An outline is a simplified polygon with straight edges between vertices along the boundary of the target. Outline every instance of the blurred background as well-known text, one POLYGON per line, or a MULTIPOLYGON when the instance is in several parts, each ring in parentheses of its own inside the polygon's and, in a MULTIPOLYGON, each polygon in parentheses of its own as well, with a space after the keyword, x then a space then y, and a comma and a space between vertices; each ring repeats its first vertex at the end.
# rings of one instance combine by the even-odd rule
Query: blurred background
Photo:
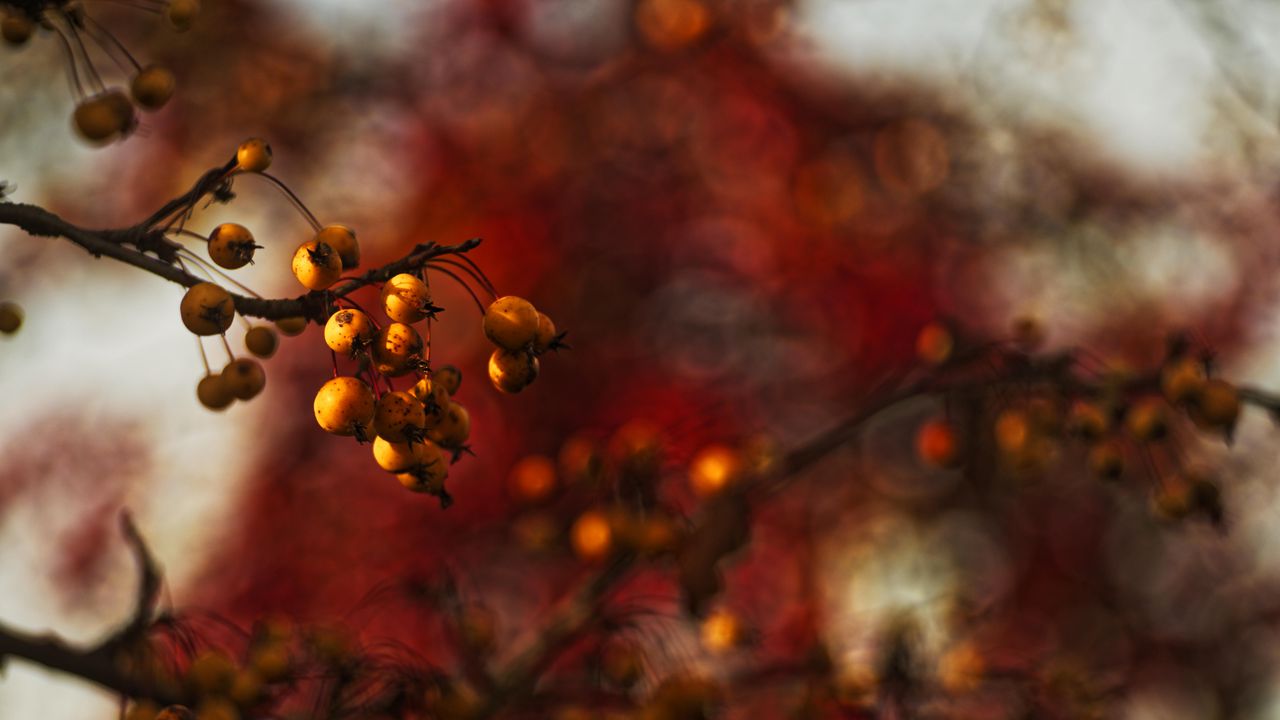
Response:
MULTIPOLYGON (((256 135, 273 144, 275 172, 321 219, 357 228, 367 267, 394 260, 418 242, 485 238, 473 255, 502 293, 524 295, 565 329, 574 350, 544 359, 538 383, 518 396, 501 396, 484 380, 488 348, 471 298, 439 277, 433 359, 460 367, 475 452, 451 470, 452 509, 406 492, 359 448, 316 428, 309 407, 331 364, 318 327, 283 342, 259 399, 211 414, 195 402, 201 356, 178 318, 179 287, 59 241, 0 229, 0 295, 25 306, 26 326, 0 343, 0 620, 88 642, 115 625, 131 605, 135 572, 115 520, 129 508, 166 571, 165 605, 244 623, 269 614, 343 623, 365 638, 401 636, 431 658, 440 628, 408 598, 370 595, 394 580, 430 578, 445 568, 499 613, 499 648, 519 642, 582 569, 566 555, 523 549, 505 483, 510 466, 527 453, 554 454, 574 432, 598 438, 639 417, 664 429, 669 467, 678 468, 701 446, 766 433, 786 448, 837 422, 885 372, 909 362, 920 326, 943 316, 974 337, 1005 338, 1013 317, 1038 317, 1050 349, 1083 346, 1114 367, 1152 367, 1170 330, 1188 328, 1215 349, 1225 377, 1280 388, 1276 303, 1280 8, 1260 0, 446 0, 352 3, 335 0, 208 0, 193 30, 179 35, 126 3, 82 3, 139 57, 174 69, 180 90, 126 142, 91 150, 73 136, 63 50, 52 35, 0 53, 0 172, 17 201, 38 203, 86 227, 136 223, 256 135)), ((637 636, 651 651, 647 683, 680 666, 720 675, 823 642, 842 671, 867 667, 888 622, 910 615, 930 661, 973 646, 995 666, 1052 657, 1107 700, 1108 718, 1280 718, 1275 588, 1280 576, 1275 432, 1263 414, 1246 414, 1233 447, 1190 441, 1185 452, 1219 468, 1230 531, 1157 525, 1140 482, 1128 493, 1089 482, 1071 455, 1043 482, 1014 490, 993 506, 966 502, 955 475, 922 467, 908 442, 915 424, 938 408, 923 400, 876 417, 858 443, 817 466, 757 515, 752 544, 730 566, 725 605, 752 627, 757 643, 728 657, 709 655, 670 591, 645 589, 656 616, 637 636)), ((244 176, 231 203, 199 211, 188 227, 205 233, 222 221, 246 224, 265 247, 237 279, 269 297, 301 294, 287 262, 311 230, 271 186, 244 176)), ((111 717, 113 697, 15 661, 0 682, 0 717, 111 717)), ((1019 688, 996 684, 968 696, 945 717, 1021 717, 1028 703, 1019 688)), ((730 707, 730 717, 781 717, 796 699, 783 688, 730 707)))

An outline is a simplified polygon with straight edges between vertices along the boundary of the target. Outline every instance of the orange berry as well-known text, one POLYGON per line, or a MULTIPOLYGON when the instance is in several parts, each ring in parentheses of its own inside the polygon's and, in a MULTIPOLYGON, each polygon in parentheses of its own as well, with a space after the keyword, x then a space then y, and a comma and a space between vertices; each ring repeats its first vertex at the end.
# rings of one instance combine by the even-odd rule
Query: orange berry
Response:
POLYGON ((197 397, 200 403, 205 407, 212 410, 222 410, 229 406, 235 398, 223 377, 218 374, 209 374, 200 380, 197 386, 197 397))
POLYGON ((1168 431, 1168 420, 1165 401, 1161 398, 1147 397, 1136 401, 1129 409, 1125 416, 1125 424, 1128 431, 1135 439, 1145 442, 1157 441, 1164 438, 1168 431))
POLYGON ((1184 357, 1167 363, 1161 370, 1160 381, 1162 393, 1168 402, 1175 405, 1194 400, 1204 386, 1207 379, 1203 362, 1193 357, 1184 357))
POLYGON ((546 501, 553 495, 557 486, 556 468, 551 459, 543 455, 535 455, 525 456, 513 466, 508 479, 508 491, 513 499, 521 503, 534 504, 546 501))
POLYGON ((523 298, 512 296, 505 296, 496 300, 487 308, 483 320, 483 331, 487 338, 501 348, 512 351, 518 351, 524 349, 536 339, 538 328, 538 314, 533 305, 523 298))
POLYGON ((117 89, 111 89, 86 99, 78 104, 73 114, 73 123, 76 129, 83 138, 95 144, 103 144, 134 129, 136 121, 133 105, 125 94, 117 89))
POLYGON ((1070 432, 1086 440, 1096 440, 1103 436, 1110 428, 1110 423, 1107 415, 1101 407, 1095 403, 1077 400, 1072 406, 1068 414, 1067 427, 1070 432))
POLYGON ((737 616, 725 610, 716 610, 709 614, 702 622, 700 628, 700 635, 703 645, 712 652, 718 654, 734 649, 742 643, 745 634, 741 622, 737 616))
POLYGON ((459 369, 452 365, 444 365, 433 371, 431 376, 433 382, 441 384, 445 389, 448 395, 452 396, 456 394, 460 388, 462 380, 462 375, 459 369))
POLYGON ((538 322, 537 329, 533 343, 533 349, 538 352, 545 352, 551 349, 551 347, 556 338, 557 332, 556 326, 549 316, 541 312, 537 312, 538 322))
POLYGON ((217 226, 210 235, 207 249, 211 259, 222 268, 237 269, 252 262, 257 245, 251 232, 243 226, 235 223, 225 223, 217 226))
POLYGON ((358 267, 360 260, 360 247, 354 230, 344 225, 338 224, 330 224, 323 227, 313 239, 317 242, 326 243, 338 253, 344 270, 358 267))
POLYGON ((270 167, 272 160, 272 151, 270 145, 264 140, 260 138, 249 138, 241 143, 238 147, 236 156, 239 169, 245 172, 262 172, 270 167))
POLYGON ((380 373, 394 377, 406 374, 415 368, 415 360, 420 358, 424 347, 423 340, 417 331, 409 325, 397 322, 392 322, 382 328, 376 336, 372 348, 372 353, 376 368, 380 373))
POLYGON ((360 379, 352 377, 335 377, 325 383, 317 393, 313 403, 315 416, 319 426, 327 432, 338 435, 350 436, 372 423, 375 413, 375 399, 372 389, 360 379))
POLYGON ((588 562, 597 562, 603 560, 613 553, 614 540, 611 523, 604 513, 597 510, 589 510, 581 515, 572 526, 570 535, 573 549, 576 555, 581 559, 588 562))
POLYGON ((994 425, 996 446, 1007 454, 1016 454, 1026 448, 1032 436, 1030 422, 1025 412, 1015 409, 1007 409, 999 414, 994 425))
POLYGON ((342 265, 339 255, 327 244, 313 240, 304 243, 296 249, 292 262, 292 272, 302 285, 313 291, 324 290, 333 285, 341 275, 342 265))
POLYGON ((953 426, 945 420, 935 419, 922 424, 916 435, 916 451, 921 460, 931 465, 942 468, 950 468, 956 466, 960 459, 959 442, 953 426))
POLYGON ((429 437, 443 447, 451 449, 461 448, 469 438, 470 424, 469 414, 465 407, 455 401, 451 401, 439 423, 427 432, 429 437))
POLYGON ((1088 456, 1088 465, 1091 473, 1098 478, 1106 480, 1117 480, 1124 472, 1124 457, 1121 445, 1116 440, 1106 440, 1091 447, 1088 456))
POLYGON ((24 45, 31 37, 36 25, 24 14, 12 11, 7 11, 4 17, 0 22, 0 36, 8 43, 14 46, 24 45))
POLYGON ((180 312, 182 321, 189 331, 197 335, 206 336, 221 334, 229 328, 234 318, 235 310, 233 299, 225 289, 213 283, 203 282, 195 285, 188 289, 181 301, 180 312))
POLYGON ((690 464, 689 473, 689 484, 695 495, 705 498, 715 495, 738 482, 744 471, 742 460, 737 452, 723 445, 716 444, 705 447, 697 453, 690 464))
POLYGON ((221 372, 221 376, 231 394, 238 399, 243 400, 252 399, 264 389, 266 380, 264 370, 259 362, 251 359, 243 358, 230 361, 221 372))
POLYGON ((400 273, 387 281, 382 287, 381 298, 385 314, 393 321, 410 324, 427 318, 431 307, 431 294, 429 289, 421 279, 409 273, 400 273))
POLYGON ((924 362, 933 365, 940 365, 944 363, 950 358, 954 345, 954 339, 951 332, 942 324, 934 322, 923 327, 917 336, 916 345, 917 357, 924 362))
POLYGON ((290 318, 283 318, 275 321, 276 328, 283 334, 291 337, 301 335, 305 330, 308 323, 307 319, 303 317, 292 317, 290 318))
POLYGON ((276 332, 268 326, 259 325, 251 328, 246 332, 244 340, 246 349, 255 356, 266 359, 272 357, 277 350, 279 341, 276 332))
POLYGON ((1206 381, 1188 411, 1190 416, 1197 426, 1206 429, 1215 429, 1232 430, 1237 423, 1241 409, 1241 403, 1239 392, 1235 386, 1228 382, 1216 378, 1206 381))
POLYGON ((166 10, 166 17, 172 28, 179 32, 184 32, 189 30, 200 11, 200 5, 198 0, 171 0, 166 10))
POLYGON ((512 394, 520 392, 538 377, 540 366, 538 358, 527 350, 511 351, 499 348, 492 353, 488 365, 489 377, 494 387, 503 392, 512 394))
POLYGON ((425 435, 426 419, 423 404, 410 393, 402 391, 385 393, 377 402, 374 417, 374 427, 379 437, 395 442, 403 442, 413 440, 422 440, 425 435))
POLYGON ((176 80, 172 72, 163 66, 153 65, 140 71, 133 79, 130 86, 131 95, 139 107, 148 110, 156 110, 165 105, 172 96, 176 87, 176 80))
POLYGON ((372 345, 376 332, 372 323, 366 314, 358 310, 345 308, 334 312, 326 323, 324 331, 325 342, 330 349, 342 356, 354 357, 372 345))

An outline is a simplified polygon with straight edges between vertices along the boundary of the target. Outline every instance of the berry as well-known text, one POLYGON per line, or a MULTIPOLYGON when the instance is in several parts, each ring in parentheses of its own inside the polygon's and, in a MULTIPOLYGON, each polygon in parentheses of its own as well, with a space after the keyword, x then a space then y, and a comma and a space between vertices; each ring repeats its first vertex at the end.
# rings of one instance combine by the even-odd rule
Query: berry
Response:
POLYGON ((404 375, 414 369, 414 360, 420 358, 424 346, 422 338, 412 326, 393 321, 379 331, 372 346, 372 353, 377 371, 385 375, 394 377, 404 375))
POLYGON ((397 391, 384 394, 376 404, 374 419, 374 427, 378 436, 394 442, 402 442, 422 439, 425 431, 426 418, 422 402, 408 392, 397 391))
POLYGON ((1136 439, 1144 442, 1157 441, 1164 438, 1168 431, 1168 420, 1164 402, 1161 398, 1147 397, 1139 400, 1129 409, 1125 416, 1125 425, 1130 434, 1136 439))
POLYGON ((381 298, 385 314, 393 321, 409 324, 423 320, 427 317, 432 307, 430 290, 420 278, 407 273, 400 273, 389 280, 383 285, 381 298))
POLYGON ((715 495, 738 482, 744 470, 741 458, 737 452, 723 445, 711 445, 700 450, 691 462, 689 472, 689 484, 695 495, 705 498, 715 495))
POLYGON ((263 368, 257 361, 251 359, 243 358, 230 361, 224 368, 221 374, 230 393, 239 400, 249 400, 257 395, 264 389, 266 380, 263 368))
POLYGON ((198 655, 190 665, 185 676, 185 682, 189 690, 194 694, 201 697, 217 694, 225 694, 230 690, 236 674, 236 665, 225 653, 215 650, 206 650, 198 655))
POLYGON ((292 262, 292 272, 302 285, 313 291, 324 290, 331 286, 341 276, 342 266, 340 257, 329 245, 312 240, 304 243, 296 249, 292 262))
POLYGON ((537 328, 533 342, 533 349, 540 354, 551 349, 555 342, 557 334, 554 322, 545 313, 539 312, 537 314, 538 321, 537 328))
POLYGON ((530 455, 523 458, 513 466, 508 479, 508 491, 512 498, 519 503, 534 504, 544 502, 554 494, 557 484, 556 469, 551 459, 543 455, 530 455))
POLYGON ((483 332, 489 340, 501 348, 513 351, 524 349, 535 340, 538 328, 538 313, 534 306, 525 299, 514 296, 505 296, 494 301, 486 310, 483 320, 483 332))
POLYGON ((77 106, 73 114, 73 122, 76 129, 83 138, 95 144, 104 144, 119 135, 131 131, 136 123, 133 106, 126 95, 118 89, 111 89, 81 101, 77 106))
POLYGON ((182 322, 190 332, 200 336, 208 336, 221 334, 229 328, 234 318, 235 308, 231 295, 223 288, 213 283, 203 282, 195 285, 188 289, 180 304, 180 311, 182 322))
POLYGON ((713 653, 723 653, 733 649, 742 643, 745 634, 741 623, 737 616, 725 610, 717 610, 708 615, 702 622, 700 628, 700 635, 703 645, 713 653))
POLYGON ((452 402, 444 385, 439 382, 433 377, 424 377, 419 380, 411 390, 412 395, 424 405, 427 427, 435 427, 442 421, 452 402))
POLYGON ((951 424, 944 420, 936 419, 925 423, 919 429, 916 436, 916 451, 921 460, 936 467, 943 468, 951 468, 956 466, 960 460, 959 443, 956 433, 951 424))
POLYGON ((1231 431, 1237 423, 1241 409, 1241 402, 1237 388, 1228 382, 1216 378, 1206 381, 1189 409, 1189 416, 1197 426, 1203 429, 1219 429, 1231 431))
POLYGON ((420 452, 421 458, 420 464, 406 472, 397 473, 397 479, 407 490, 440 495, 444 489, 444 481, 448 475, 448 465, 439 447, 428 440, 417 444, 422 448, 420 452))
POLYGON ((429 461, 433 460, 424 442, 394 442, 378 436, 373 443, 373 453, 375 461, 382 469, 392 473, 401 473, 412 472, 426 466, 429 461))
POLYGON ((940 323, 932 322, 923 327, 917 336, 916 343, 916 354, 921 361, 933 365, 940 365, 944 363, 950 358, 954 345, 954 339, 950 331, 940 323))
POLYGON ((24 319, 24 311, 18 304, 11 302, 0 302, 0 333, 11 335, 17 332, 20 328, 24 319))
POLYGON ((1206 383, 1206 375, 1203 362, 1193 357, 1182 357, 1167 364, 1162 368, 1160 377, 1161 391, 1168 402, 1175 405, 1194 400, 1206 383))
POLYGON ((496 349, 491 356, 488 365, 489 376, 494 387, 503 392, 514 394, 520 392, 537 378, 539 371, 539 360, 530 351, 512 351, 496 349))
POLYGON ((1122 476, 1124 468, 1124 457, 1120 444, 1114 440, 1107 440, 1097 444, 1090 449, 1088 456, 1088 464, 1090 472, 1099 479, 1108 480, 1116 480, 1122 476))
POLYGON ((282 334, 292 337, 299 335, 306 330, 307 323, 307 319, 303 317, 291 317, 289 318, 283 318, 274 322, 276 326, 282 334))
POLYGON ((217 226, 210 235, 207 248, 210 258, 219 266, 228 269, 237 269, 251 262, 257 247, 252 233, 242 225, 231 223, 225 223, 217 226))
POLYGON ((235 398, 222 375, 218 374, 208 374, 198 382, 196 391, 199 402, 205 407, 212 410, 222 410, 231 404, 235 398))
POLYGON ((1031 439, 1031 429, 1028 417, 1022 410, 1009 409, 1000 413, 995 422, 994 429, 995 439, 997 447, 1006 454, 1013 455, 1018 453, 1025 449, 1031 439))
POLYGON ((342 309, 335 312, 326 323, 324 331, 325 343, 337 354, 354 357, 370 346, 375 335, 375 331, 371 322, 365 313, 354 309, 342 309))
POLYGON ((609 520, 601 511, 589 510, 581 515, 572 526, 570 534, 572 547, 576 555, 581 559, 588 562, 597 562, 606 558, 613 552, 613 532, 609 520))
POLYGON ((314 238, 316 242, 323 242, 329 245, 338 253, 344 269, 350 269, 358 267, 360 259, 360 248, 354 231, 345 225, 331 224, 322 228, 314 238))
POLYGON ((1079 400, 1072 405, 1068 414, 1067 423, 1068 431, 1084 440, 1091 441, 1101 438, 1109 429, 1111 424, 1104 410, 1095 403, 1079 400))
POLYGON ((198 0, 171 0, 166 11, 166 18, 173 29, 179 32, 184 32, 189 30, 200 11, 200 5, 198 0))
POLYGON ((244 340, 246 348, 251 354, 264 359, 272 357, 277 350, 279 341, 275 330, 267 326, 259 325, 251 328, 246 332, 244 340))
POLYGON ((651 477, 657 473, 661 462, 663 439, 660 429, 648 421, 639 419, 627 422, 617 430, 609 440, 608 453, 622 475, 634 477, 651 477))
POLYGON ((262 172, 270 167, 272 160, 272 151, 270 145, 264 140, 260 138, 249 138, 238 146, 236 155, 238 168, 246 172, 262 172))
POLYGON ((153 65, 140 71, 133 79, 130 86, 130 91, 133 99, 138 106, 146 110, 156 110, 165 105, 172 96, 176 86, 176 81, 172 72, 163 66, 153 65))
POLYGON ((451 449, 458 449, 464 446, 469 437, 470 425, 469 412, 459 403, 451 401, 438 425, 428 431, 428 437, 443 447, 451 449))
POLYGON ((325 383, 316 394, 313 405, 314 412, 317 422, 321 428, 330 433, 345 436, 350 436, 371 423, 375 415, 375 400, 373 392, 367 384, 357 378, 344 376, 333 378, 325 383))
POLYGON ((18 46, 25 44, 30 38, 34 31, 34 23, 26 15, 9 11, 0 22, 0 35, 9 45, 18 46))
POLYGON ((444 365, 432 372, 432 378, 433 382, 441 384, 445 389, 449 396, 455 395, 459 390, 462 380, 462 375, 459 369, 451 365, 444 365))

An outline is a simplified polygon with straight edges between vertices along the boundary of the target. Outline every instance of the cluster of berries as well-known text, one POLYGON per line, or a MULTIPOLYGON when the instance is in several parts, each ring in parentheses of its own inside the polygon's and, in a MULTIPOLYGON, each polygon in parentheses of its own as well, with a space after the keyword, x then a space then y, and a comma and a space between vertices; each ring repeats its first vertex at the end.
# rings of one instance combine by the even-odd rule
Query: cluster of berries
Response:
MULTIPOLYGON (((1182 453, 1176 451, 1175 421, 1180 410, 1195 428, 1231 439, 1242 409, 1241 390, 1231 383, 1212 376, 1208 353, 1194 353, 1185 339, 1174 339, 1157 377, 1147 379, 1125 374, 1105 376, 1095 384, 1070 383, 1075 389, 1050 382, 1007 401, 993 414, 990 435, 1003 467, 1016 475, 1027 476, 1041 472, 1055 459, 1062 438, 1073 437, 1084 443, 1088 470, 1099 479, 1118 481, 1135 464, 1150 471, 1160 452, 1179 471, 1154 477, 1153 509, 1161 517, 1175 521, 1196 514, 1217 524, 1223 519, 1218 485, 1202 471, 1182 466, 1182 453), (1133 456, 1148 455, 1149 462, 1133 463, 1133 456)), ((916 432, 916 453, 926 464, 942 468, 954 468, 966 461, 966 448, 953 421, 940 417, 925 421, 916 432)), ((952 361, 953 336, 946 328, 932 323, 918 335, 917 352, 926 363, 942 366, 952 361)), ((1016 345, 1033 347, 1042 336, 1027 320, 1015 327, 1016 345)))
MULTIPOLYGON (((142 65, 109 30, 88 16, 81 4, 49 0, 30 0, 26 2, 0 5, 0 35, 7 44, 15 47, 25 45, 39 27, 59 35, 67 52, 68 72, 80 100, 72 115, 73 125, 80 136, 94 144, 105 144, 129 135, 138 125, 137 110, 154 111, 165 105, 174 93, 176 81, 172 71, 160 65, 142 65), (116 63, 129 78, 128 90, 107 86, 92 59, 85 38, 98 46, 102 54, 116 63), (72 52, 73 43, 81 52, 72 52)), ((139 0, 139 8, 163 13, 171 27, 180 32, 188 30, 201 9, 197 0, 139 0)))
POLYGON ((505 393, 518 393, 534 381, 540 372, 539 356, 549 351, 568 347, 563 342, 565 333, 557 333, 555 323, 545 314, 539 311, 527 300, 513 295, 496 299, 487 309, 483 321, 483 330, 487 338, 497 346, 488 363, 488 373, 494 387, 505 393))

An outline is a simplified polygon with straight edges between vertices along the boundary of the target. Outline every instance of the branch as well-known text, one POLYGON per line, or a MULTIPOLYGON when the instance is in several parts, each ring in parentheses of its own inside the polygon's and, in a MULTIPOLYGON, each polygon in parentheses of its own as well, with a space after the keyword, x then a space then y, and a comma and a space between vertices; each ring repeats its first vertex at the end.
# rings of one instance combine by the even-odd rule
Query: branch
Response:
MULTIPOLYGON (((116 229, 89 229, 74 224, 39 206, 0 201, 0 225, 12 225, 35 237, 62 237, 81 247, 97 258, 108 257, 186 287, 207 281, 187 271, 181 266, 179 252, 183 246, 165 236, 168 227, 157 227, 160 223, 176 213, 187 212, 204 197, 214 192, 234 174, 235 162, 234 158, 225 165, 213 168, 203 174, 189 191, 170 201, 137 225, 116 229)), ((303 317, 323 323, 331 309, 333 299, 343 297, 371 284, 384 282, 396 274, 417 271, 435 258, 466 253, 480 245, 481 238, 473 238, 454 245, 442 245, 432 242, 418 244, 404 257, 363 274, 327 291, 313 291, 295 298, 268 299, 231 294, 237 312, 244 316, 275 320, 294 317, 303 317)))

